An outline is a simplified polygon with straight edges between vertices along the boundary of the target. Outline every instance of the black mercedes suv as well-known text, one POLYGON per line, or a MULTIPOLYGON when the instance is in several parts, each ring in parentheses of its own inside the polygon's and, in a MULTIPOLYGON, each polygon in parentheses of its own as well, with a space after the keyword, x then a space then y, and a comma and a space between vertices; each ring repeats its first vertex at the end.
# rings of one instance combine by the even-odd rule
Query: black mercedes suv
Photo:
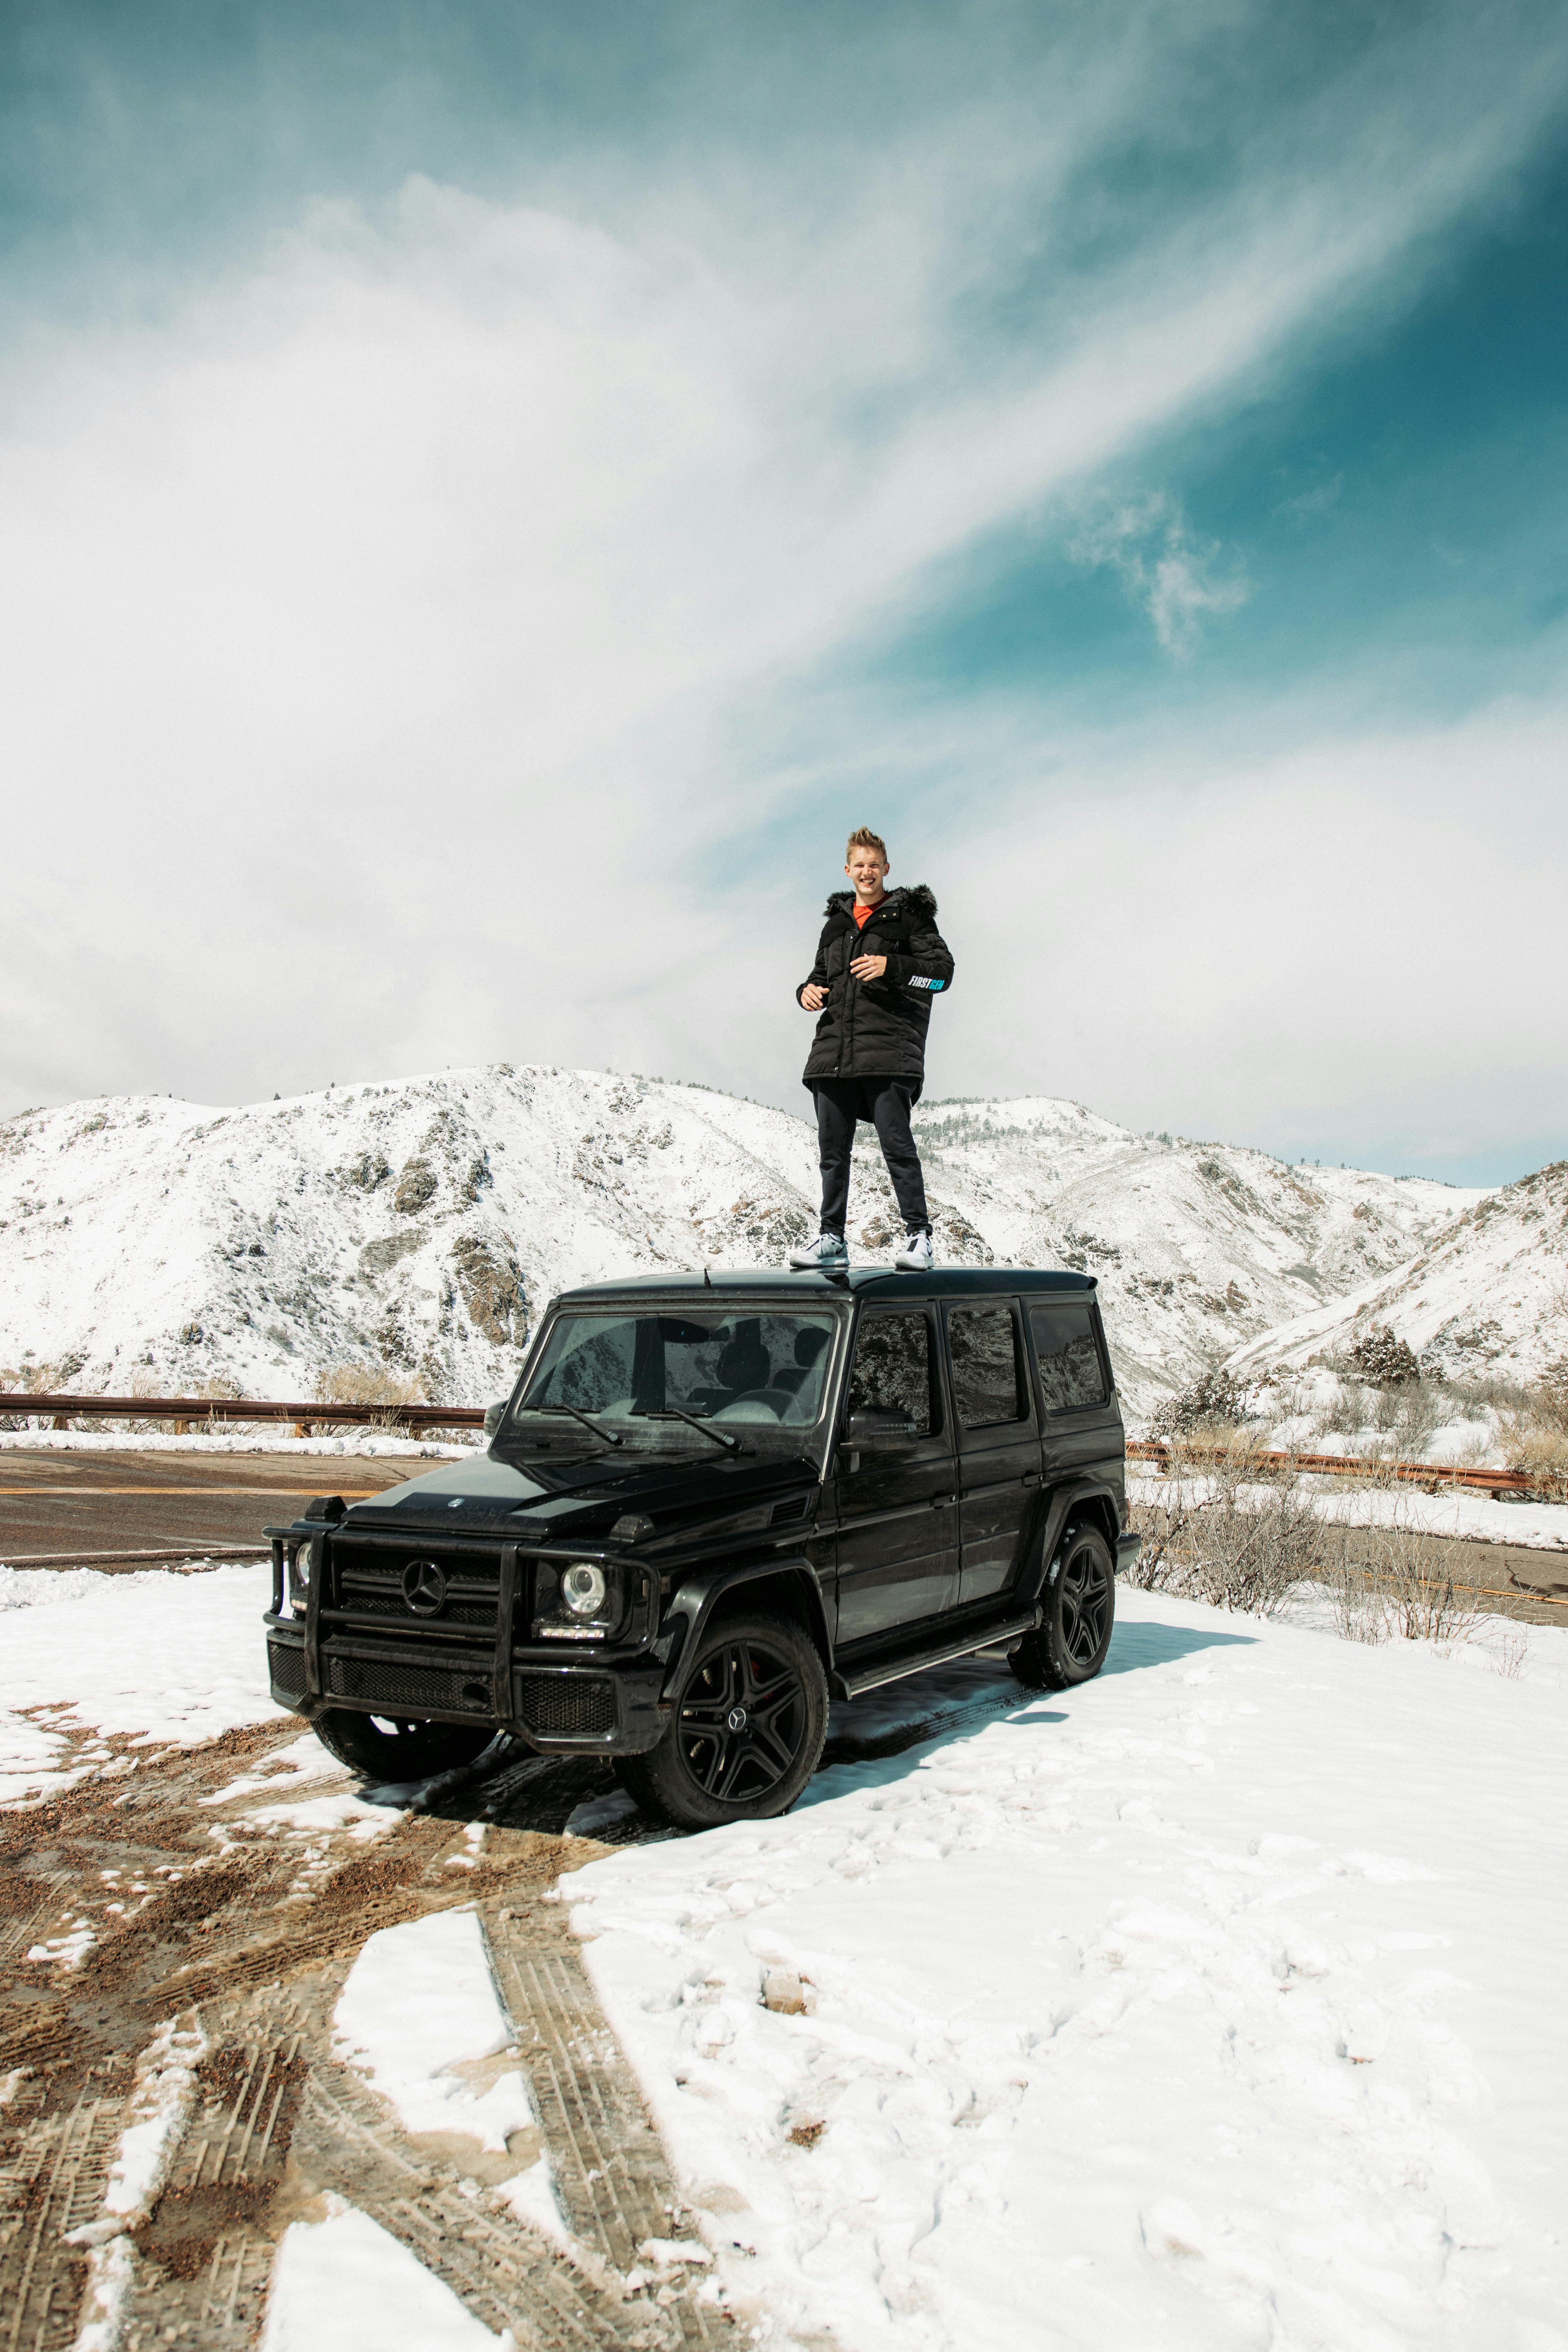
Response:
POLYGON ((489 1450, 352 1506, 323 1496, 272 1538, 273 1597, 266 1620, 271 1689, 349 1766, 384 1781, 417 1780, 471 1761, 502 1730, 539 1751, 607 1756, 641 1806, 687 1828, 778 1814, 794 1803, 819 1761, 830 1694, 845 1699, 967 1653, 997 1647, 1026 1687, 1058 1690, 1096 1675, 1111 1639, 1116 1568, 1139 1548, 1125 1526, 1123 1432, 1092 1277, 1057 1271, 951 1269, 919 1275, 861 1269, 844 1275, 737 1274, 630 1279, 568 1291, 551 1304, 511 1398, 490 1411, 489 1450))

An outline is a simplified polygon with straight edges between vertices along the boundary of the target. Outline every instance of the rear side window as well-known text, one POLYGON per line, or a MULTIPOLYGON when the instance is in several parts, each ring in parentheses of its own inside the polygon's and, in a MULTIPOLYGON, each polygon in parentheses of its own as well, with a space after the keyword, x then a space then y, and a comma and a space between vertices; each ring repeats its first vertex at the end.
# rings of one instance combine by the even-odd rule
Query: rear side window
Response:
POLYGON ((847 1400, 847 1412, 889 1411, 901 1412, 915 1420, 920 1435, 929 1434, 936 1424, 932 1410, 931 1365, 929 1323, 923 1313, 876 1315, 862 1322, 857 1340, 847 1400))
POLYGON ((1059 1412, 1102 1405, 1107 1400, 1106 1382, 1088 1307, 1054 1307, 1031 1308, 1030 1318, 1047 1412, 1059 1412))
POLYGON ((1027 1416, 1026 1393, 1019 1360, 1014 1316, 1007 1307, 956 1307, 948 1317, 956 1415, 966 1431, 1020 1421, 1027 1416))

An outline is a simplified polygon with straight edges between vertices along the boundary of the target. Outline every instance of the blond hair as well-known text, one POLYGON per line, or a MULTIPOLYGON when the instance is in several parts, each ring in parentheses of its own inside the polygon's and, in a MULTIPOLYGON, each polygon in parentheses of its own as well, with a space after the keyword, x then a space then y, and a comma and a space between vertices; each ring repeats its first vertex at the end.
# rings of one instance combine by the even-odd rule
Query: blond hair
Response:
POLYGON ((879 835, 867 826, 861 826, 850 834, 847 845, 847 859, 858 846, 875 849, 885 864, 889 860, 886 844, 879 835))

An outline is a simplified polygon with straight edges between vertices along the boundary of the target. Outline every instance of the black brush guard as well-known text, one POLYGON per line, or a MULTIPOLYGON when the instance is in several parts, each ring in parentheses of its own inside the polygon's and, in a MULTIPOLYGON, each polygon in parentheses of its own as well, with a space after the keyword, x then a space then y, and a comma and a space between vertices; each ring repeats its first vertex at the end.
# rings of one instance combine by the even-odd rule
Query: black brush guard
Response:
POLYGON ((327 1708, 344 1708, 394 1719, 489 1724, 542 1751, 642 1753, 658 1744, 666 1722, 659 1702, 667 1669, 648 1650, 658 1628, 658 1581, 648 1568, 624 1562, 631 1591, 625 1629, 614 1641, 574 1643, 531 1641, 537 1566, 580 1559, 620 1561, 608 1548, 583 1543, 561 1549, 410 1530, 339 1533, 337 1517, 311 1517, 264 1530, 271 1545, 272 1596, 265 1616, 271 1693, 278 1703, 309 1719, 327 1708), (405 1564, 434 1559, 447 1583, 439 1615, 423 1618, 407 1606, 400 1586, 405 1564), (300 1555, 304 1554, 304 1617, 287 1605, 299 1595, 300 1555))

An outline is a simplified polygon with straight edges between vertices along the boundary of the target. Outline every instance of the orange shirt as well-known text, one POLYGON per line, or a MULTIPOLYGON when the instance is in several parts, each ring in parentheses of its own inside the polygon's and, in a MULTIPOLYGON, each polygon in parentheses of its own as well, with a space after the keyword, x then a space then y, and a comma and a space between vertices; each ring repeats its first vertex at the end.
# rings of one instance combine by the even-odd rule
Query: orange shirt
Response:
POLYGON ((879 901, 876 905, 863 905, 857 899, 852 905, 851 912, 858 929, 863 929, 866 922, 882 902, 879 901))

